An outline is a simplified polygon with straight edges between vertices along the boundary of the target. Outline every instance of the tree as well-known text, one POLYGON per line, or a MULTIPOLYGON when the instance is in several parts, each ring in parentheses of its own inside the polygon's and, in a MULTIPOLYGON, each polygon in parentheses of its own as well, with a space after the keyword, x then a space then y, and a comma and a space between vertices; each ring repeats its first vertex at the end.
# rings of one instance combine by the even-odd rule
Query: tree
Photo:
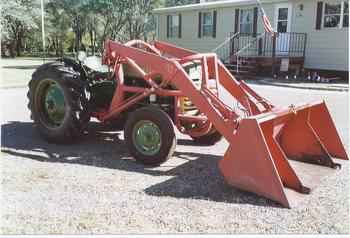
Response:
MULTIPOLYGON (((15 55, 20 56, 23 46, 24 40, 29 31, 38 27, 37 16, 39 16, 38 5, 38 0, 13 0, 11 1, 6 1, 2 2, 1 11, 1 23, 2 27, 1 34, 1 39, 2 49, 8 49, 11 57, 14 57, 15 55)), ((5 54, 4 50, 1 54, 5 54)))
MULTIPOLYGON (((47 42, 47 50, 51 52, 55 52, 56 56, 62 56, 65 50, 75 50, 75 52, 86 48, 91 49, 91 53, 94 54, 98 51, 102 52, 104 43, 107 38, 124 42, 130 39, 143 39, 147 40, 149 32, 155 32, 155 20, 152 14, 153 8, 165 5, 163 0, 58 0, 45 0, 45 38, 47 42)), ((10 51, 11 56, 18 55, 25 49, 31 51, 42 50, 41 45, 41 23, 40 0, 12 0, 1 4, 1 22, 2 28, 1 33, 2 39, 0 44, 10 51)))
POLYGON ((184 5, 197 3, 199 1, 193 0, 165 0, 165 6, 168 7, 175 6, 184 5))
POLYGON ((69 19, 69 24, 71 28, 75 35, 75 43, 74 47, 76 52, 80 50, 82 47, 82 40, 83 36, 85 33, 87 28, 86 15, 86 10, 84 7, 84 2, 86 1, 78 0, 63 0, 57 1, 53 0, 50 2, 54 3, 54 6, 59 9, 63 10, 66 15, 69 19))
POLYGON ((107 37, 114 39, 116 38, 122 30, 126 21, 126 15, 128 4, 128 0, 76 0, 62 0, 57 2, 70 18, 70 25, 75 35, 75 50, 78 51, 83 48, 82 41, 85 34, 89 34, 89 43, 92 53, 94 54, 97 47, 101 49, 103 43, 107 37))
POLYGON ((69 30, 70 25, 70 21, 69 17, 66 13, 62 7, 61 9, 57 2, 59 1, 52 0, 47 3, 45 7, 46 13, 45 11, 46 27, 45 25, 46 31, 46 37, 48 40, 48 48, 49 52, 51 50, 55 51, 56 56, 62 56, 64 51, 64 42, 69 30))
POLYGON ((95 52, 95 47, 102 49, 103 44, 107 38, 119 39, 120 33, 126 22, 126 10, 128 6, 128 0, 111 0, 107 1, 103 0, 88 0, 84 2, 86 3, 85 7, 87 14, 87 26, 90 37, 90 43, 93 55, 95 52))
POLYGON ((128 0, 129 5, 126 20, 127 18, 126 31, 129 36, 129 39, 140 39, 143 37, 147 41, 147 35, 146 37, 147 30, 155 30, 155 24, 152 20, 152 10, 155 8, 160 6, 161 1, 157 0, 128 0))
POLYGON ((127 0, 119 0, 121 1, 115 0, 117 1, 110 1, 110 5, 101 12, 102 16, 103 32, 102 30, 101 39, 101 40, 102 45, 104 41, 108 38, 118 40, 123 40, 127 38, 123 35, 123 34, 126 22, 127 22, 128 9, 129 5, 129 1, 127 0))

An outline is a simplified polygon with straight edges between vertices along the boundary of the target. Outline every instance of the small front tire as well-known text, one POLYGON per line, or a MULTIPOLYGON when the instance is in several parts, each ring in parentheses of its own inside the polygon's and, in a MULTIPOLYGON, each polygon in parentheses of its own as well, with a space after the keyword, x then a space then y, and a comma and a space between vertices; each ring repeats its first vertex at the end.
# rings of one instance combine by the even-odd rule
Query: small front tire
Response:
POLYGON ((149 107, 145 107, 137 110, 128 115, 127 121, 125 125, 124 134, 125 140, 130 153, 136 160, 146 165, 156 166, 168 160, 172 155, 176 146, 176 139, 173 122, 169 116, 162 110, 156 107, 151 106, 149 107))

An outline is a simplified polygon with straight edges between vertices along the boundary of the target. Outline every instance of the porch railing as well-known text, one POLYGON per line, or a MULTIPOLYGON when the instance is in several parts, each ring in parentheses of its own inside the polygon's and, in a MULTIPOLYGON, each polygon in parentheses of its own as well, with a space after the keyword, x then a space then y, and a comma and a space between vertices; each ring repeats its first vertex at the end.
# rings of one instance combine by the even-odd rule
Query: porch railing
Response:
POLYGON ((265 33, 262 33, 262 34, 252 37, 250 34, 249 36, 245 34, 241 37, 243 39, 239 41, 238 42, 238 47, 234 48, 234 41, 232 46, 234 54, 234 55, 239 56, 255 56, 257 51, 257 49, 258 41, 265 37, 265 33), (240 45, 243 45, 243 47, 240 47, 240 45))
POLYGON ((296 57, 305 57, 306 42, 307 38, 307 34, 305 33, 285 32, 287 33, 264 33, 260 35, 252 34, 240 34, 240 37, 236 37, 232 44, 232 54, 237 54, 238 52, 240 56, 254 56, 271 57, 275 56, 296 57))
POLYGON ((233 41, 237 38, 239 37, 240 33, 239 32, 235 33, 232 33, 229 38, 228 38, 214 49, 211 51, 217 54, 221 61, 225 63, 226 62, 229 60, 233 53, 232 50, 231 46, 233 41))
POLYGON ((240 57, 260 57, 274 57, 278 56, 289 57, 305 57, 305 53, 307 37, 307 33, 286 32, 288 33, 274 33, 276 34, 268 33, 257 34, 249 33, 231 33, 230 37, 213 50, 223 62, 229 61, 239 54, 240 57))

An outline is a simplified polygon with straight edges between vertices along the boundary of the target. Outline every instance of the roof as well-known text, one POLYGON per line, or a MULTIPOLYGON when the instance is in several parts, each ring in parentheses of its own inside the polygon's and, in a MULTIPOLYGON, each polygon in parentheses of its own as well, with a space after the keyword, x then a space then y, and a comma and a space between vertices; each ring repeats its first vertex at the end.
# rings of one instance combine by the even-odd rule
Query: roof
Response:
MULTIPOLYGON (((257 1, 255 0, 220 0, 222 1, 204 2, 206 3, 191 4, 178 6, 163 8, 158 8, 153 10, 154 13, 163 13, 170 12, 187 11, 201 9, 220 8, 233 6, 256 5, 257 5, 257 1)), ((276 2, 274 0, 262 0, 261 2, 265 3, 276 2)), ((279 0, 282 1, 284 0, 279 0)))

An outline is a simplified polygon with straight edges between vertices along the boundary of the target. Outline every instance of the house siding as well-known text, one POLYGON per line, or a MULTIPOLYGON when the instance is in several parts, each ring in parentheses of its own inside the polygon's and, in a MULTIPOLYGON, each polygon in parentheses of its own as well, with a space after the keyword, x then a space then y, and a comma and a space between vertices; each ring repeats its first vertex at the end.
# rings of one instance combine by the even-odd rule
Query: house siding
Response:
MULTIPOLYGON (((188 11, 178 12, 175 11, 170 14, 182 14, 182 38, 173 37, 175 38, 168 38, 166 34, 166 18, 169 13, 162 13, 158 15, 159 32, 158 39, 164 41, 175 44, 179 46, 191 49, 200 52, 207 52, 214 49, 216 47, 229 37, 231 32, 234 32, 235 18, 235 9, 239 7, 226 7, 224 8, 215 8, 209 9, 188 11), (215 11, 213 10, 217 10, 217 17, 216 38, 210 37, 198 37, 198 16, 199 12, 215 11)), ((273 14, 273 5, 269 4, 264 6, 264 8, 267 14, 273 14)), ((258 19, 258 32, 263 32, 263 27, 262 23, 258 19)), ((242 6, 238 9, 251 8, 257 7, 256 5, 242 6)))
MULTIPOLYGON (((317 0, 307 0, 305 1, 289 1, 292 5, 291 32, 307 33, 307 41, 304 68, 309 68, 331 70, 348 71, 348 28, 336 29, 323 29, 315 30, 316 20, 316 16, 317 0), (302 11, 298 8, 301 3, 304 6, 302 11)), ((235 9, 253 8, 257 5, 246 5, 241 7, 237 6, 216 8, 200 10, 190 10, 178 12, 175 11, 171 13, 182 13, 182 38, 167 38, 166 33, 166 16, 170 13, 158 13, 158 18, 159 30, 158 39, 162 41, 166 41, 182 47, 191 49, 200 52, 207 52, 213 50, 229 36, 231 32, 234 32, 235 18, 235 9), (217 10, 217 27, 216 38, 210 37, 204 37, 198 38, 198 15, 199 11, 213 11, 217 10)), ((274 26, 275 3, 282 3, 288 1, 277 1, 273 3, 262 4, 271 22, 272 26, 274 26)), ((259 15, 258 24, 258 32, 264 32, 262 22, 259 15)), ((330 0, 329 2, 336 2, 340 0, 330 0)))
MULTIPOLYGON (((161 14, 159 17, 160 22, 159 23, 160 30, 159 35, 160 40, 169 42, 177 45, 183 47, 191 49, 196 51, 203 52, 213 49, 223 41, 227 35, 224 31, 228 27, 223 20, 226 9, 212 9, 209 11, 217 10, 217 19, 216 38, 211 37, 198 37, 198 17, 199 11, 191 11, 181 12, 182 16, 182 38, 173 37, 175 38, 167 38, 166 33, 166 18, 167 14, 161 14)), ((180 12, 175 12, 173 13, 177 14, 180 12)))
MULTIPOLYGON (((336 29, 324 29, 316 30, 316 16, 317 1, 297 1, 293 2, 292 31, 299 32, 307 32, 307 42, 304 68, 310 68, 331 70, 348 71, 348 44, 349 46, 348 37, 348 28, 336 29), (297 7, 302 3, 304 6, 304 10, 300 11, 297 7)), ((340 2, 336 0, 326 1, 329 2, 340 2)))

